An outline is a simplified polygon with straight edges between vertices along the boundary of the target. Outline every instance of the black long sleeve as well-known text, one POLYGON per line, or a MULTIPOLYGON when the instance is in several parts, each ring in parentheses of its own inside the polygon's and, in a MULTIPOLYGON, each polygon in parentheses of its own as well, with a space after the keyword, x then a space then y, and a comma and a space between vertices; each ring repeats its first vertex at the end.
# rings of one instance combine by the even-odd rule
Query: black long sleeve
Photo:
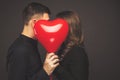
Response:
POLYGON ((64 59, 61 63, 59 67, 56 68, 55 73, 58 78, 62 80, 88 80, 88 76, 89 72, 88 67, 89 69, 88 58, 85 52, 84 48, 82 48, 77 46, 73 48, 69 51, 69 52, 64 58, 64 59))
POLYGON ((49 80, 49 76, 47 74, 44 70, 42 66, 42 61, 41 61, 39 53, 37 49, 37 43, 36 41, 29 38, 25 36, 21 35, 11 46, 8 51, 7 59, 8 63, 8 80, 49 80))

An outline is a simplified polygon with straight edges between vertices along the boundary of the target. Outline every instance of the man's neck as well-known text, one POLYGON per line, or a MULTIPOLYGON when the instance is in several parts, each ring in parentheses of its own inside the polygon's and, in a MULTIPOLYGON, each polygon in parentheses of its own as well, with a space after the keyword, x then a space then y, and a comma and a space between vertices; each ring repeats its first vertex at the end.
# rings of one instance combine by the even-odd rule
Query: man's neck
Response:
POLYGON ((35 35, 33 30, 34 29, 28 26, 24 26, 24 28, 21 34, 22 34, 30 38, 35 39, 35 35))

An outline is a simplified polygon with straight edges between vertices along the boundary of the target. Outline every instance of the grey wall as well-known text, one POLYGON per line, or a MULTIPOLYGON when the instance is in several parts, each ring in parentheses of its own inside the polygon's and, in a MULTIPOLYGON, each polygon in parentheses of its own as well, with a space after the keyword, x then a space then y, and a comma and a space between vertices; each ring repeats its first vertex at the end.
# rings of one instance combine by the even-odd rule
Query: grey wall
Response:
POLYGON ((26 4, 27 4, 30 2, 34 1, 42 3, 46 5, 50 8, 52 12, 52 17, 51 15, 52 19, 55 15, 57 13, 64 10, 74 10, 78 12, 81 17, 81 21, 85 38, 85 44, 87 53, 89 58, 90 66, 90 71, 89 80, 120 80, 120 76, 119 78, 120 72, 120 57, 120 35, 119 37, 120 32, 119 30, 120 25, 119 20, 120 22, 120 17, 119 2, 116 0, 12 0, 10 3, 10 0, 1 0, 0 5, 0 80, 7 80, 7 74, 5 66, 6 66, 6 56, 7 50, 10 45, 14 40, 20 33, 23 27, 21 13, 26 4))

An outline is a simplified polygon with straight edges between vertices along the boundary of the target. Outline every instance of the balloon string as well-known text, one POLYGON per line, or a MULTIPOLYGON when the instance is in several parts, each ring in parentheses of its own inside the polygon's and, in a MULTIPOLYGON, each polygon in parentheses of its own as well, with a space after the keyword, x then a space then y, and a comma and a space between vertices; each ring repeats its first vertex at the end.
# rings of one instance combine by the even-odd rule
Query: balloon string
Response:
POLYGON ((53 80, 52 75, 50 75, 50 80, 53 80))

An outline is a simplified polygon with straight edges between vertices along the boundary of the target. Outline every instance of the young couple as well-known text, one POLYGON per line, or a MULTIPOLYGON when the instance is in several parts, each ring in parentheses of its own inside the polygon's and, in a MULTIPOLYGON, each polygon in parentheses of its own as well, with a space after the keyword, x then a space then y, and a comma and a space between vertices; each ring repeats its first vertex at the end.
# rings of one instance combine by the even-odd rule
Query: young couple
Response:
POLYGON ((8 76, 8 80, 49 80, 51 79, 50 76, 52 75, 52 80, 88 80, 89 67, 88 58, 84 49, 84 41, 82 31, 81 33, 80 19, 77 13, 76 13, 72 11, 65 11, 61 12, 56 15, 56 18, 61 18, 65 19, 68 23, 69 27, 69 31, 68 35, 66 39, 61 46, 57 54, 53 53, 46 53, 46 56, 44 61, 42 62, 40 57, 41 57, 39 52, 38 51, 37 45, 38 43, 35 37, 33 29, 35 22, 42 19, 47 20, 49 20, 50 11, 49 8, 42 4, 38 3, 32 2, 25 7, 23 11, 23 21, 24 25, 23 26, 23 30, 20 35, 13 43, 10 47, 8 51, 7 58, 8 76))

